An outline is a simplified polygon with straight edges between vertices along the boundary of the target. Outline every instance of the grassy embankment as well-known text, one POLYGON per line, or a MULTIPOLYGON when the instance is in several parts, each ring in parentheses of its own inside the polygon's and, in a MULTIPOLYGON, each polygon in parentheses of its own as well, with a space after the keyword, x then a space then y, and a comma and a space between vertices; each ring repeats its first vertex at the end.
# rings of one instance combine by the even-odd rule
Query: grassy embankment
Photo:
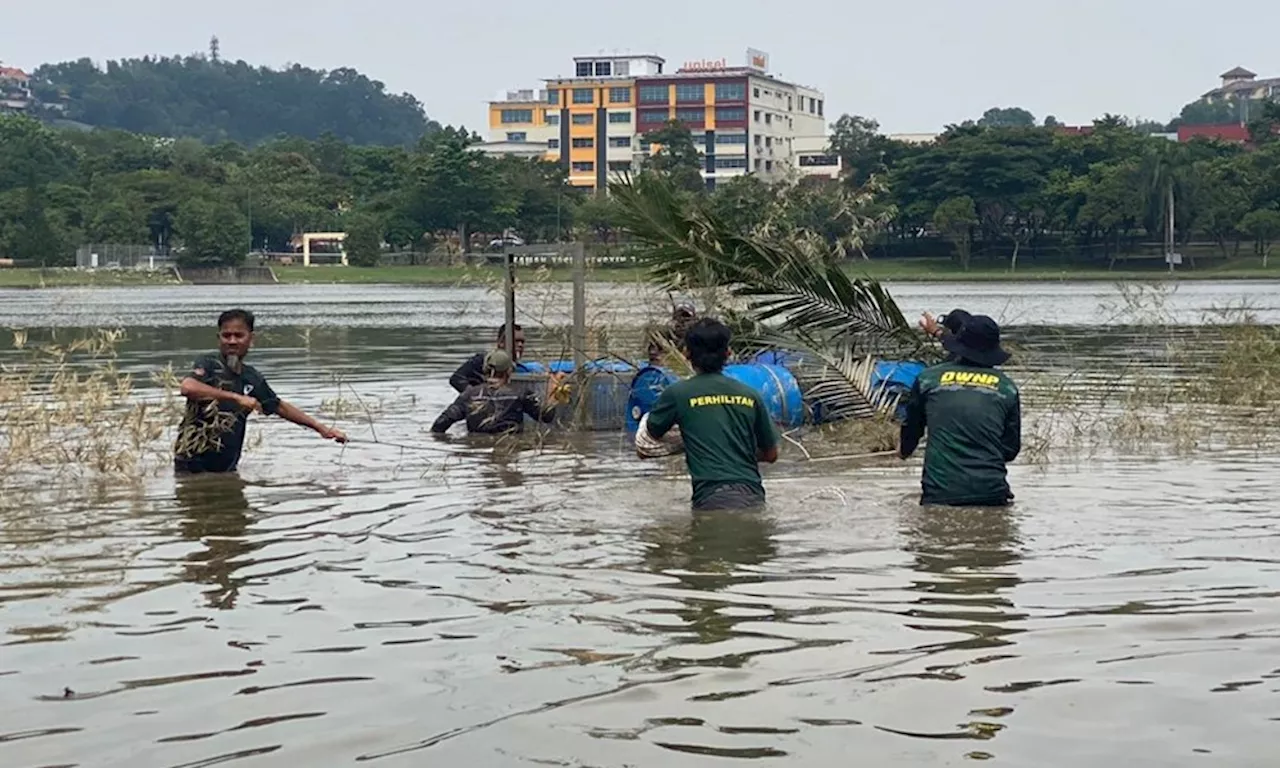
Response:
MULTIPOLYGON (((1114 270, 1064 265, 1025 265, 1012 273, 1003 265, 977 265, 965 272, 949 261, 926 259, 896 259, 852 263, 850 270, 887 282, 947 282, 970 281, 993 282, 1036 281, 1164 281, 1171 275, 1159 262, 1150 260, 1129 266, 1121 264, 1114 270)), ((490 267, 395 266, 368 268, 329 266, 275 266, 274 271, 282 284, 381 284, 422 285, 489 284, 501 278, 501 270, 490 267)), ((112 270, 34 269, 0 269, 0 288, 93 287, 173 284, 172 274, 112 270)), ((1258 259, 1243 258, 1198 268, 1180 267, 1172 277, 1181 280, 1280 279, 1280 260, 1264 269, 1258 259)), ((630 268, 599 268, 591 271, 589 279, 598 282, 633 282, 640 279, 641 271, 630 268)), ((572 275, 568 269, 553 269, 551 279, 569 281, 572 275)))

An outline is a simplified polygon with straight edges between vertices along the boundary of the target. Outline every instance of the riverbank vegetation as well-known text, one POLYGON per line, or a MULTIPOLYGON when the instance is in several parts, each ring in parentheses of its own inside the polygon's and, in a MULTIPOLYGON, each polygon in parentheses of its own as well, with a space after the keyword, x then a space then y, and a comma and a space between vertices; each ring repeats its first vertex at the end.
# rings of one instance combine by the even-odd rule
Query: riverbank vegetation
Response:
MULTIPOLYGON (((634 171, 677 178, 685 195, 708 202, 728 225, 743 231, 811 231, 848 263, 888 280, 966 273, 1067 277, 1102 272, 1138 277, 1165 270, 1165 240, 1184 256, 1178 272, 1270 276, 1277 266, 1271 256, 1280 235, 1280 140, 1263 130, 1249 147, 1197 139, 1185 145, 1147 134, 1114 116, 1098 120, 1088 134, 1064 133, 1057 128, 967 124, 951 127, 931 144, 915 145, 890 140, 869 120, 846 115, 833 125, 830 150, 844 164, 841 180, 751 175, 720 182, 712 192, 692 182, 700 161, 696 137, 674 123, 650 137, 659 153, 634 171)), ((353 265, 456 264, 458 254, 516 232, 527 242, 582 240, 597 253, 628 253, 633 240, 616 199, 592 196, 570 185, 561 166, 543 161, 490 156, 474 151, 477 137, 464 129, 431 130, 410 146, 374 146, 343 142, 336 134, 263 140, 253 145, 164 139, 112 130, 80 132, 53 129, 24 117, 0 116, 0 258, 49 267, 72 265, 77 246, 89 243, 171 248, 181 264, 242 264, 251 251, 293 251, 300 231, 348 231, 353 265)))

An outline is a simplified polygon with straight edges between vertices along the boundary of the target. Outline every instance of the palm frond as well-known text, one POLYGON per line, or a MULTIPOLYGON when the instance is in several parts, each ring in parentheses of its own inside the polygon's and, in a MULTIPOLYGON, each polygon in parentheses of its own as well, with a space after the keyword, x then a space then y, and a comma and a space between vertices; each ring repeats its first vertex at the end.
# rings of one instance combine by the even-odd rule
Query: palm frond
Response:
POLYGON ((640 246, 637 259, 655 281, 671 289, 710 284, 725 286, 735 295, 750 298, 749 311, 760 322, 778 321, 778 331, 864 336, 873 341, 907 341, 915 334, 888 292, 874 280, 849 277, 834 253, 822 251, 808 238, 781 238, 737 231, 697 199, 681 192, 660 176, 644 175, 614 184, 610 190, 619 206, 621 222, 640 246))
POLYGON ((888 389, 885 381, 877 385, 873 382, 877 359, 872 354, 859 354, 853 344, 825 338, 817 339, 805 333, 787 333, 765 332, 753 341, 767 347, 785 346, 801 354, 801 360, 789 366, 797 379, 806 402, 821 406, 825 418, 833 420, 849 418, 870 418, 880 414, 891 413, 899 403, 899 396, 888 389))

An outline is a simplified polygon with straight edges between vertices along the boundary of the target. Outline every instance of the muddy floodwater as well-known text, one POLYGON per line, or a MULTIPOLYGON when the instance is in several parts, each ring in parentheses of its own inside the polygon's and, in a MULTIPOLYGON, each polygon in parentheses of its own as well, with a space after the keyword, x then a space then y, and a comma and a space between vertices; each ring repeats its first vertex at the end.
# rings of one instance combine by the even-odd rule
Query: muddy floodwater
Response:
MULTIPOLYGON (((453 395, 445 380, 463 358, 483 348, 501 317, 500 301, 482 290, 361 285, 0 291, 0 327, 127 328, 120 365, 141 375, 171 363, 179 370, 212 345, 215 313, 235 304, 257 311, 262 334, 253 359, 283 397, 340 425, 359 441, 343 449, 278 419, 252 419, 240 476, 177 481, 165 471, 130 490, 101 486, 77 501, 5 511, 0 519, 0 767, 194 768, 198 766, 729 766, 939 766, 986 760, 1005 766, 1275 766, 1280 762, 1280 456, 1244 445, 1187 453, 1133 451, 1055 456, 1010 467, 1017 503, 1007 510, 937 510, 918 507, 919 459, 805 465, 790 447, 765 476, 771 502, 763 514, 691 515, 680 467, 638 462, 620 434, 555 435, 513 453, 461 437, 433 441, 424 431, 453 395)), ((906 314, 963 306, 1009 323, 1015 379, 1054 369, 1080 371, 1079 385, 1152 352, 1154 344, 1224 307, 1246 307, 1261 322, 1280 325, 1280 285, 1189 282, 1158 298, 1160 323, 1144 326, 1118 311, 1135 301, 1108 284, 891 285, 906 314)), ((595 285, 589 295, 614 323, 638 322, 643 312, 624 289, 595 285)), ((551 296, 525 319, 535 354, 551 343, 537 323, 563 323, 569 307, 551 296)))

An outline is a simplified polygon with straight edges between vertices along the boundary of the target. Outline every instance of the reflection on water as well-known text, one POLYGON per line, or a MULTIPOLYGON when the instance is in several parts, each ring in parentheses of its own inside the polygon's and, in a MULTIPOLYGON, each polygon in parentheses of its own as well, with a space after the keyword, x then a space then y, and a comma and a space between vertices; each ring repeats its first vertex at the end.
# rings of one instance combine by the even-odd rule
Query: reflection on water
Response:
POLYGON ((174 498, 178 513, 182 515, 179 532, 184 539, 202 546, 203 550, 194 552, 188 556, 183 578, 190 583, 211 585, 206 593, 210 608, 234 609, 239 589, 245 579, 234 577, 234 571, 241 565, 238 561, 262 546, 246 540, 245 536, 252 512, 244 493, 245 482, 238 476, 202 475, 176 478, 174 498))
MULTIPOLYGON (((819 765, 946 765, 987 758, 1016 766, 1270 765, 1280 668, 1274 653, 1280 634, 1280 514, 1274 506, 1278 458, 1237 449, 1172 460, 1139 453, 1010 468, 1018 502, 1009 509, 922 508, 918 504, 919 463, 768 467, 769 508, 760 513, 690 513, 688 481, 659 463, 640 463, 617 434, 557 436, 496 450, 481 438, 432 439, 425 430, 454 395, 443 379, 486 335, 458 328, 317 327, 276 326, 255 357, 281 395, 311 411, 354 389, 368 405, 338 419, 360 441, 342 449, 280 420, 254 419, 240 477, 151 478, 136 488, 109 482, 83 498, 6 511, 0 521, 0 766, 424 765, 698 766, 757 760, 819 765)), ((1022 373, 1084 367, 1102 374, 1151 347, 1149 331, 1025 327, 1012 332, 1033 363, 1022 373)), ((211 343, 207 327, 133 328, 121 364, 137 372, 188 359, 211 343)), ((148 310, 140 303, 114 307, 121 317, 148 310)))

